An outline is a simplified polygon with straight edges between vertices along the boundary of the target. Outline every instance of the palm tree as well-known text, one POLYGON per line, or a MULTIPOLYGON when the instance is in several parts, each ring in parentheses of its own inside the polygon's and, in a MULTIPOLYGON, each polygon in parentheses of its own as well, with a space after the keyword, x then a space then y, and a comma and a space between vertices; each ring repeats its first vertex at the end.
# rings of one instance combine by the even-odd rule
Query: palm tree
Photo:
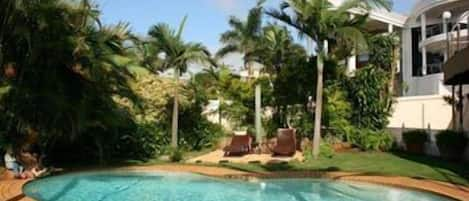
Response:
POLYGON ((228 54, 237 52, 243 54, 244 66, 248 70, 250 77, 252 74, 252 62, 259 61, 257 53, 259 49, 258 45, 261 38, 262 26, 262 17, 263 11, 262 5, 265 0, 260 0, 254 8, 250 10, 246 21, 242 21, 232 15, 229 21, 229 24, 232 29, 222 34, 220 40, 225 46, 220 49, 217 53, 217 57, 223 57, 228 54))
MULTIPOLYGON (((263 10, 262 5, 266 0, 259 0, 256 6, 250 10, 246 20, 244 22, 237 18, 232 16, 228 22, 232 29, 222 34, 220 41, 226 45, 217 52, 217 57, 222 57, 230 53, 238 52, 244 54, 244 66, 248 71, 248 77, 252 79, 253 71, 252 66, 254 62, 259 60, 259 54, 258 54, 262 30, 262 20, 263 10)), ((261 87, 258 83, 255 90, 255 113, 256 141, 262 140, 261 139, 261 87)))
POLYGON ((336 59, 343 59, 338 56, 343 57, 342 53, 349 52, 353 49, 360 49, 366 45, 366 41, 359 27, 364 24, 367 15, 361 15, 353 17, 349 14, 349 10, 355 8, 368 10, 372 4, 388 7, 392 4, 387 0, 350 0, 345 2, 337 8, 333 8, 333 5, 327 0, 285 0, 281 5, 281 10, 269 10, 267 14, 285 23, 298 30, 300 37, 306 36, 315 43, 316 47, 315 51, 317 55, 317 80, 316 99, 315 116, 313 150, 314 157, 318 158, 321 133, 321 125, 323 93, 323 82, 324 60, 328 59, 329 43, 331 47, 332 56, 337 56, 336 59))
MULTIPOLYGON (((16 77, 0 84, 9 86, 9 90, 0 98, 1 112, 8 121, 10 131, 19 130, 23 127, 34 127, 53 143, 57 138, 74 140, 78 134, 97 129, 110 131, 116 125, 120 125, 125 116, 117 107, 112 97, 117 96, 134 98, 127 81, 131 78, 125 64, 121 60, 126 57, 126 50, 124 44, 130 35, 126 24, 119 24, 115 26, 102 26, 99 20, 99 13, 97 7, 84 0, 79 1, 41 0, 28 1, 22 0, 13 1, 8 0, 0 2, 0 9, 3 13, 0 17, 0 67, 6 66, 13 66, 17 72, 16 77)), ((98 145, 100 158, 103 156, 104 132, 97 132, 93 137, 98 145)))
POLYGON ((157 50, 158 55, 160 55, 163 69, 167 69, 172 68, 174 71, 174 77, 176 85, 174 93, 174 99, 172 115, 171 146, 177 149, 178 141, 178 87, 180 74, 186 72, 189 64, 196 62, 205 63, 211 62, 210 53, 203 45, 199 43, 185 42, 182 38, 182 33, 184 29, 187 18, 186 16, 181 23, 177 31, 173 30, 165 23, 158 24, 150 28, 149 34, 152 38, 150 42, 157 50))
MULTIPOLYGON (((277 83, 272 83, 277 81, 276 77, 281 75, 282 69, 291 65, 295 65, 293 61, 300 59, 305 59, 306 61, 307 55, 305 49, 299 44, 295 43, 293 38, 285 26, 280 26, 275 24, 271 24, 263 28, 262 42, 260 47, 262 47, 259 52, 260 56, 260 62, 264 65, 264 69, 268 74, 272 85, 277 87, 277 83)), ((274 118, 277 122, 277 124, 286 127, 289 125, 286 121, 286 105, 281 104, 282 102, 285 104, 285 101, 280 100, 280 97, 274 98, 275 108, 274 118)), ((278 95, 283 96, 280 91, 278 95)))

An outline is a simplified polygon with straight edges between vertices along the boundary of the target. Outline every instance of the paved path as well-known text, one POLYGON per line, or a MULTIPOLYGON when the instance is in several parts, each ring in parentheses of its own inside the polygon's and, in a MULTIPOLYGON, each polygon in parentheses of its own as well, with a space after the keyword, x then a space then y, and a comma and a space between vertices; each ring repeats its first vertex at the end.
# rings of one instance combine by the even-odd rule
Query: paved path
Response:
MULTIPOLYGON (((374 176, 365 174, 336 172, 318 172, 314 171, 296 172, 279 172, 260 174, 262 173, 249 173, 225 168, 190 165, 154 165, 152 166, 140 166, 117 168, 100 169, 103 171, 122 170, 147 171, 170 171, 191 172, 211 176, 226 178, 236 179, 255 180, 259 178, 271 178, 294 177, 302 178, 306 177, 319 178, 325 178, 339 180, 345 180, 376 183, 406 188, 425 190, 455 198, 464 201, 469 201, 469 188, 465 187, 441 182, 403 177, 374 176)), ((0 180, 0 200, 3 201, 33 201, 22 194, 22 186, 28 181, 20 180, 0 180)))
POLYGON ((0 200, 3 201, 33 201, 32 199, 28 198, 22 193, 22 189, 23 185, 28 181, 25 180, 0 180, 0 200))
POLYGON ((234 163, 242 163, 246 164, 255 162, 256 163, 266 164, 271 163, 277 163, 288 162, 293 160, 300 161, 304 161, 303 153, 297 151, 293 156, 289 157, 275 157, 270 154, 248 154, 243 156, 235 157, 230 157, 224 156, 224 152, 221 150, 216 150, 214 151, 188 160, 189 163, 213 163, 217 164, 224 161, 234 163))

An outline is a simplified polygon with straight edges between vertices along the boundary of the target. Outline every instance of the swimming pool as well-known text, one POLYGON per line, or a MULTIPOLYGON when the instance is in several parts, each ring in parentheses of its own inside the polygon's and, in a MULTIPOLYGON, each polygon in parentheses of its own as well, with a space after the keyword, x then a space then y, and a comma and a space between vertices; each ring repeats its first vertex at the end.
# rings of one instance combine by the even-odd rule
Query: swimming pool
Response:
POLYGON ((273 179, 250 182, 212 178, 190 173, 148 172, 90 172, 64 175, 46 178, 29 183, 23 189, 26 195, 40 201, 450 201, 450 199, 424 192, 401 189, 384 186, 349 182, 335 181, 319 179, 273 179))

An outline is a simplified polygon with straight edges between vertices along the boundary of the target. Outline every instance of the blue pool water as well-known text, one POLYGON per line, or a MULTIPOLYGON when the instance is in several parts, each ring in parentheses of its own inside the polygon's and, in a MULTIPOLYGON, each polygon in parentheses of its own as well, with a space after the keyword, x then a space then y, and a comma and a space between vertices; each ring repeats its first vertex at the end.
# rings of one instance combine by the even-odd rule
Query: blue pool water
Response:
POLYGON ((51 177, 35 181, 26 185, 24 189, 25 194, 39 201, 451 201, 449 199, 428 193, 407 190, 375 185, 314 179, 286 179, 264 180, 253 182, 217 179, 188 173, 144 172, 91 172, 51 177))

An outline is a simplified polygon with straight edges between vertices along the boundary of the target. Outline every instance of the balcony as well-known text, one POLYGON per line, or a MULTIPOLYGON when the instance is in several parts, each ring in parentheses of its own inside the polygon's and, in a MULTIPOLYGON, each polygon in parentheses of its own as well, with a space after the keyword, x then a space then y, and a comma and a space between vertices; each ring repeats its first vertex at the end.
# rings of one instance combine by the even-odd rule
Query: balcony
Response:
MULTIPOLYGON (((447 47, 447 38, 446 34, 442 33, 439 34, 435 35, 434 35, 419 43, 419 47, 421 50, 424 45, 426 48, 427 52, 437 53, 441 53, 445 51, 447 47)), ((459 37, 458 36, 458 32, 454 30, 451 34, 451 36, 452 40, 450 45, 455 48, 458 44, 462 47, 465 47, 468 43, 469 38, 468 29, 464 29, 459 32, 459 37), (458 41, 457 38, 459 38, 460 39, 458 41)))

